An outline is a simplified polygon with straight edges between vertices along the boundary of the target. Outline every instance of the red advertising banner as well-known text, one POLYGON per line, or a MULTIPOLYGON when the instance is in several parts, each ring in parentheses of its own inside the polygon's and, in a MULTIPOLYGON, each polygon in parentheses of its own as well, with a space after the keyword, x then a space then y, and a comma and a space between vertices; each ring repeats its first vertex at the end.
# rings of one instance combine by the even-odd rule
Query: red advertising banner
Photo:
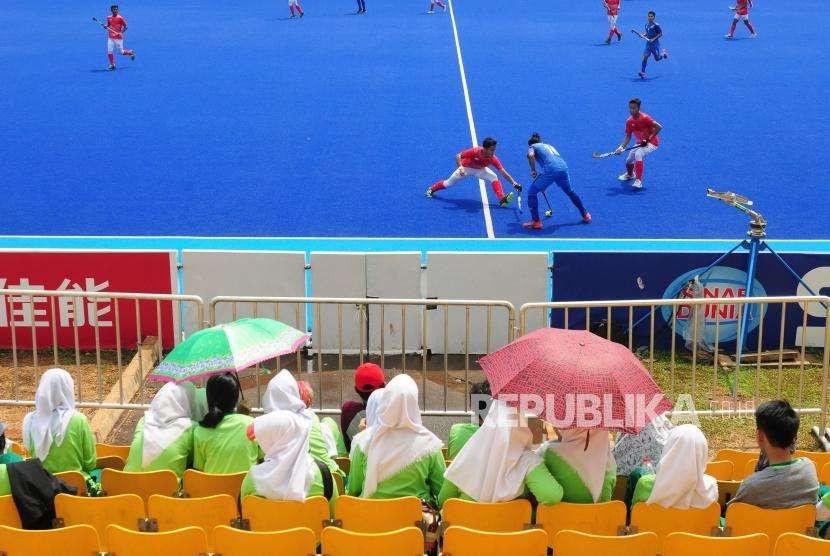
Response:
MULTIPOLYGON (((0 296, 0 348, 11 348, 13 338, 18 349, 31 349, 33 329, 38 349, 50 349, 56 343, 61 348, 74 348, 76 332, 79 349, 94 349, 97 345, 104 349, 116 348, 116 330, 123 349, 132 349, 147 336, 161 336, 165 347, 173 344, 178 309, 174 303, 166 301, 60 296, 26 296, 7 293, 0 296)), ((0 290, 38 290, 80 292, 115 292, 161 294, 174 294, 175 257, 173 252, 103 251, 0 251, 0 290)))

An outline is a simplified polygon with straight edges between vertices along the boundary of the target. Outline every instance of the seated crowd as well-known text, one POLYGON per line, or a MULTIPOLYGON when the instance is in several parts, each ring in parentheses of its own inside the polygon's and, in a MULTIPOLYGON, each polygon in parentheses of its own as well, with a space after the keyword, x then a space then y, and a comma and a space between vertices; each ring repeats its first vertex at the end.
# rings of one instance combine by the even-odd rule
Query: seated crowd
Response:
MULTIPOLYGON (((300 500, 324 494, 332 504, 339 494, 375 499, 414 496, 439 508, 451 497, 480 502, 503 502, 528 497, 544 505, 611 501, 618 475, 629 476, 626 500, 629 506, 639 502, 680 509, 705 508, 718 501, 718 482, 706 473, 709 446, 701 430, 690 424, 674 426, 662 416, 637 435, 618 435, 612 445, 611 434, 600 430, 561 430, 557 438, 534 446, 534 435, 523 416, 496 398, 481 423, 455 425, 450 431, 448 452, 451 463, 446 468, 442 441, 422 424, 417 384, 405 373, 386 382, 381 367, 367 362, 356 371, 355 389, 362 401, 344 403, 339 425, 330 418, 320 419, 311 409, 313 393, 308 383, 299 382, 285 369, 270 379, 261 404, 266 413, 254 418, 240 411, 241 388, 235 373, 212 376, 201 390, 190 384, 167 383, 158 391, 136 428, 124 471, 173 470, 180 478, 188 467, 210 473, 246 473, 240 494, 279 500, 300 500), (349 455, 351 469, 346 477, 334 457, 349 455), (346 492, 339 492, 331 477, 339 474, 346 492)), ((761 456, 756 472, 744 480, 731 502, 743 502, 763 508, 785 508, 814 503, 819 520, 830 520, 830 494, 824 495, 811 460, 792 457, 800 418, 785 400, 773 400, 760 405, 755 412, 757 442, 761 456)), ((78 471, 96 481, 95 441, 86 417, 75 409, 73 378, 63 369, 50 369, 42 375, 36 394, 36 409, 23 418, 23 446, 50 472, 78 471)), ((12 493, 8 469, 21 459, 6 450, 4 432, 0 423, 0 496, 12 493)), ((487 383, 473 386, 473 394, 489 394, 487 383)))

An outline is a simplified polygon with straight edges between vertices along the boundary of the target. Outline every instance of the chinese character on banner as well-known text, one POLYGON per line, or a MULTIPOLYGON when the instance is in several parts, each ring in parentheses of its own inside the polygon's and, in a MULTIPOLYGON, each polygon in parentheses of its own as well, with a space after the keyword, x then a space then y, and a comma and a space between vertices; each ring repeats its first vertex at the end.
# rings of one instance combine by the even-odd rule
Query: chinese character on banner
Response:
MULTIPOLYGON (((11 297, 11 304, 10 317, 14 326, 34 327, 48 327, 47 310, 45 307, 47 301, 45 296, 37 296, 17 295, 11 297), (37 309, 36 307, 44 304, 44 308, 37 309), (20 307, 15 307, 18 303, 20 307)), ((45 286, 30 284, 29 278, 20 278, 19 284, 7 286, 11 290, 44 290, 45 286)))
MULTIPOLYGON (((100 318, 112 313, 111 298, 85 298, 74 296, 72 297, 60 297, 58 301, 59 321, 61 327, 73 326, 72 321, 79 327, 84 325, 87 321, 86 315, 91 326, 112 327, 112 320, 100 318)), ((109 279, 96 285, 94 278, 86 277, 83 286, 65 277, 56 290, 61 291, 73 290, 79 292, 99 292, 109 288, 109 279)))

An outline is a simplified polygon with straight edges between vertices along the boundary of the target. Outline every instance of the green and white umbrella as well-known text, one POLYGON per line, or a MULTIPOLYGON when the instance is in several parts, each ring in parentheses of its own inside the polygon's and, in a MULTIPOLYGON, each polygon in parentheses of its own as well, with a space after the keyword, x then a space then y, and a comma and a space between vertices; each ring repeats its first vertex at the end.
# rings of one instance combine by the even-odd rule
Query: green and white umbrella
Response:
POLYGON ((174 348, 150 375, 150 379, 168 382, 193 381, 230 371, 237 372, 269 359, 296 352, 309 338, 308 334, 273 319, 261 318, 244 318, 231 323, 216 326, 198 331, 174 348))

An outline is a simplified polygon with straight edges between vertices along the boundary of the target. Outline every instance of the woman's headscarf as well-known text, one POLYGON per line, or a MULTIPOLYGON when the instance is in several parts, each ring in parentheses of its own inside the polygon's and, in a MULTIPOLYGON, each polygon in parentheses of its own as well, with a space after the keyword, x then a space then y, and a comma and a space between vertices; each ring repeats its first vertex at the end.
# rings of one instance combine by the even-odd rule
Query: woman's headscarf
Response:
POLYGON ((166 383, 158 392, 151 402, 150 407, 144 414, 143 443, 142 454, 142 466, 147 467, 169 446, 192 426, 190 403, 187 387, 173 383, 166 383))
POLYGON ((610 445, 608 432, 600 429, 589 430, 583 429, 570 429, 561 431, 561 441, 549 442, 544 446, 560 456, 579 476, 589 491, 594 502, 598 501, 601 495, 605 477, 607 473, 615 469, 615 463, 610 445))
POLYGON ((712 477, 705 474, 708 451, 708 444, 704 435, 695 425, 685 424, 673 428, 669 433, 658 468, 653 489, 646 503, 679 509, 698 508, 705 508, 718 501, 718 490, 717 481, 712 477))
POLYGON ((306 498, 315 477, 314 469, 315 465, 309 454, 309 432, 311 425, 310 421, 292 412, 281 410, 274 410, 253 420, 254 435, 265 455, 263 462, 251 468, 250 473, 255 485, 257 493, 269 499, 302 501, 306 498))
POLYGON ((531 450, 533 436, 523 415, 500 400, 494 399, 484 422, 463 447, 445 473, 445 478, 476 501, 488 503, 509 501, 521 496, 524 490, 525 477, 534 468, 542 463, 542 458, 531 450))
POLYGON ((34 446, 35 455, 42 461, 47 457, 53 443, 60 447, 63 443, 69 423, 75 411, 74 382, 69 373, 63 369, 53 368, 43 373, 36 391, 35 410, 26 415, 23 424, 23 437, 25 446, 34 446))
POLYGON ((306 406, 300 396, 299 388, 297 382, 288 370, 283 369, 269 381, 266 391, 263 396, 262 403, 263 410, 270 412, 278 409, 287 411, 298 414, 310 420, 313 418, 313 414, 306 406))
POLYGON ((352 439, 352 453, 355 446, 359 446, 362 451, 366 453, 368 442, 377 425, 377 414, 378 408, 383 397, 384 388, 380 388, 373 391, 367 400, 365 414, 365 428, 356 434, 352 439))
POLYGON ((407 375, 403 374, 395 377, 386 386, 377 411, 377 422, 367 443, 365 452, 367 462, 365 479, 362 497, 367 498, 376 492, 379 483, 400 471, 405 467, 427 455, 441 450, 442 442, 422 424, 418 401, 418 392, 416 382, 407 375))

